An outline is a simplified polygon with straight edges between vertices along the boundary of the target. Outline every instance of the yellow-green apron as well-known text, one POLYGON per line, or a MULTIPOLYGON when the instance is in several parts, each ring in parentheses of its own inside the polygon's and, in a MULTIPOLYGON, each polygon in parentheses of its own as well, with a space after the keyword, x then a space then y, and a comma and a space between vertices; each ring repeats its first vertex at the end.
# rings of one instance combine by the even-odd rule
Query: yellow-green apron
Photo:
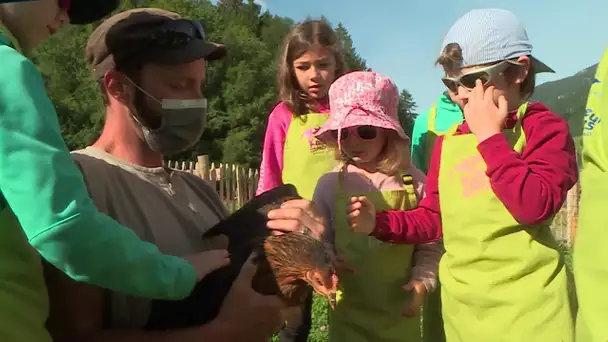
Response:
POLYGON ((329 315, 329 342, 421 342, 420 317, 407 318, 402 314, 411 299, 411 293, 401 288, 410 280, 412 257, 415 245, 399 245, 380 242, 375 238, 352 233, 348 225, 346 217, 347 200, 354 195, 365 195, 372 201, 378 211, 393 209, 410 209, 418 205, 411 175, 404 176, 405 187, 401 190, 363 193, 344 193, 343 188, 343 170, 339 178, 334 215, 335 245, 337 255, 344 257, 355 270, 355 274, 344 274, 340 276, 336 307, 329 315))
POLYGON ((329 113, 310 113, 304 115, 294 116, 288 129, 284 146, 284 162, 282 174, 283 184, 293 184, 296 188, 300 196, 311 201, 313 196, 316 185, 320 177, 326 173, 330 172, 337 163, 333 149, 330 148, 320 140, 312 135, 328 120, 329 113))
POLYGON ((608 49, 606 49, 600 62, 589 94, 583 132, 582 170, 580 175, 581 187, 581 192, 578 227, 575 239, 573 255, 573 266, 579 306, 576 324, 576 342, 603 342, 608 341, 608 256, 607 240, 608 218, 606 212, 608 205, 608 130, 603 129, 603 118, 608 119, 608 49))
MULTIPOLYGON (((444 135, 439 176, 439 191, 444 243, 446 251, 440 262, 439 273, 442 284, 442 304, 445 333, 447 342, 573 342, 573 322, 568 298, 566 268, 550 228, 550 219, 535 226, 525 226, 517 222, 492 190, 488 178, 485 173, 487 166, 477 150, 477 140, 473 134, 455 135, 457 125, 444 135)), ((528 107, 525 103, 518 111, 519 123, 512 129, 503 131, 514 150, 521 153, 526 140, 521 127, 521 119, 528 107)))
MULTIPOLYGON (((443 326, 443 321, 441 311, 441 290, 440 281, 438 278, 435 291, 427 294, 423 307, 422 316, 422 330, 423 342, 445 342, 445 334, 443 326)), ((430 161, 436 139, 445 133, 436 129, 437 101, 432 107, 429 113, 425 146, 425 162, 427 170, 430 166, 430 161)))

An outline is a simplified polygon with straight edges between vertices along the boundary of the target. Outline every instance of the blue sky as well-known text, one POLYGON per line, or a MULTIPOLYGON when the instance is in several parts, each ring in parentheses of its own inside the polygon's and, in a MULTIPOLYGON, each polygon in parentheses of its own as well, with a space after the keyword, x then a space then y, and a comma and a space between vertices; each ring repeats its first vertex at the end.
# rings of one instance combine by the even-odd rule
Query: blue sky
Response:
POLYGON ((318 0, 297 1, 293 0, 256 0, 272 13, 282 16, 286 16, 298 21, 309 15, 314 18, 323 15, 334 24, 342 22, 348 30, 360 55, 366 59, 371 68, 392 78, 400 88, 405 88, 411 92, 419 106, 418 111, 426 110, 443 90, 441 70, 433 65, 444 35, 457 18, 471 9, 496 7, 512 10, 523 23, 534 46, 533 54, 555 70, 556 74, 539 76, 538 83, 569 76, 597 62, 608 45, 608 24, 599 25, 607 20, 608 0, 512 0, 508 1, 482 0, 318 0))

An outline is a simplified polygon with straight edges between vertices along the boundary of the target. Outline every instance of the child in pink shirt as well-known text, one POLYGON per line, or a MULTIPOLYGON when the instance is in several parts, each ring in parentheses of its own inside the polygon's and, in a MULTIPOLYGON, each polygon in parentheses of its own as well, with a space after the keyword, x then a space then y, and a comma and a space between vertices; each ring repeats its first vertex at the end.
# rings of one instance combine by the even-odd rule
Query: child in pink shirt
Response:
POLYGON ((320 176, 331 169, 336 164, 331 151, 313 135, 328 118, 328 109, 327 92, 334 79, 345 73, 345 67, 335 32, 324 20, 311 20, 298 24, 286 38, 278 76, 278 86, 280 102, 270 114, 265 135, 257 194, 267 191, 281 185, 289 183, 294 184, 302 197, 311 199, 316 184, 320 176))
MULTIPOLYGON (((344 64, 336 34, 328 23, 322 20, 309 20, 297 25, 286 37, 278 75, 278 86, 280 102, 270 114, 264 142, 260 172, 260 177, 256 194, 262 193, 284 184, 293 184, 303 198, 311 200, 315 186, 320 176, 331 170, 336 163, 331 150, 313 135, 328 118, 327 92, 334 79, 344 73, 344 64)), ((303 308, 300 322, 294 319, 288 320, 286 328, 281 332, 280 341, 306 341, 311 323, 312 292, 310 292, 303 308)))

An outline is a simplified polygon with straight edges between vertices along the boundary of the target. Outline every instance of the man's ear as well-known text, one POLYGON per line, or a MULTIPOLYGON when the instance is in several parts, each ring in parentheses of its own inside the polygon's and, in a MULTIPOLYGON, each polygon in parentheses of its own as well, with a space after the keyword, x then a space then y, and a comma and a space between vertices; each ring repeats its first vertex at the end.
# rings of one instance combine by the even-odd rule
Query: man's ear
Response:
POLYGON ((125 105, 131 103, 134 94, 133 87, 129 85, 128 80, 124 74, 119 72, 113 71, 109 71, 104 74, 103 80, 108 96, 113 98, 125 105))

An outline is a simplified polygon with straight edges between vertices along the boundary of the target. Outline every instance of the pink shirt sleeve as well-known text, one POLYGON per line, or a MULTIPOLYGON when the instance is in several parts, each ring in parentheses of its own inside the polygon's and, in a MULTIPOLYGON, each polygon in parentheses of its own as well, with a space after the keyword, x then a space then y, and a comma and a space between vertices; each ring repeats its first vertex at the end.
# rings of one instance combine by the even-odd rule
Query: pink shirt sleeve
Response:
POLYGON ((257 195, 274 188, 283 185, 282 178, 283 162, 284 146, 288 129, 291 122, 292 117, 291 113, 284 103, 279 103, 272 111, 269 116, 267 127, 264 140, 258 185, 256 192, 257 195))

